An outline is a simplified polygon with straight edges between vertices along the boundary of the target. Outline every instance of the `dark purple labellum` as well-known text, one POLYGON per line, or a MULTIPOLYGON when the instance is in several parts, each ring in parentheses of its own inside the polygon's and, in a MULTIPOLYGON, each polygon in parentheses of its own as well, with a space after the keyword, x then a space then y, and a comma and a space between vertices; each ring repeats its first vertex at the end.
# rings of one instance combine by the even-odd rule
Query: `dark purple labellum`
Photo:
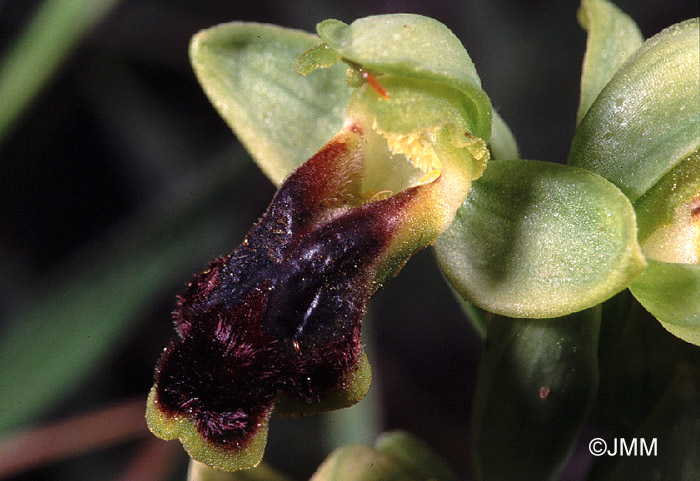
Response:
POLYGON ((195 277, 178 301, 178 308, 173 314, 179 336, 165 351, 156 370, 155 401, 162 414, 169 417, 185 416, 194 422, 200 435, 208 442, 222 448, 236 450, 246 446, 272 410, 279 394, 306 403, 318 402, 323 395, 340 389, 349 372, 356 366, 362 354, 360 341, 361 321, 367 301, 375 288, 375 274, 383 251, 400 223, 401 209, 413 195, 412 188, 389 199, 363 204, 359 195, 360 164, 353 158, 361 132, 350 129, 348 137, 332 141, 284 182, 261 219, 251 230, 242 244, 229 256, 214 260, 206 272, 195 277))

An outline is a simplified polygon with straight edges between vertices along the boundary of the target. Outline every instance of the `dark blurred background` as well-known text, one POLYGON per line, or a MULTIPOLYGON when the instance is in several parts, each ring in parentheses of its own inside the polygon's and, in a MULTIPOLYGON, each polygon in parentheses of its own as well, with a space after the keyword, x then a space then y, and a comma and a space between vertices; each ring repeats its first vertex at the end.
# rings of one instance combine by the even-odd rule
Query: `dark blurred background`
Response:
MULTIPOLYGON (((0 386, 3 401, 25 406, 2 427, 9 433, 147 394, 158 355, 174 333, 169 316, 175 297, 193 273, 202 270, 210 258, 232 250, 267 205, 275 187, 260 173, 204 96, 189 66, 187 47, 190 37, 200 29, 231 20, 266 22, 311 31, 324 18, 353 19, 371 14, 409 12, 431 16, 446 24, 463 42, 478 69, 483 86, 517 138, 523 158, 564 162, 574 127, 585 34, 576 21, 577 1, 545 0, 447 0, 256 1, 118 0, 86 33, 19 117, 0 136, 0 332, 20 352, 0 366, 34 386, 36 373, 47 373, 46 393, 25 391, 39 400, 29 406, 11 382, 0 386), (93 343, 77 320, 81 316, 105 315, 93 343), (23 354, 37 364, 21 361, 26 373, 13 364, 23 354), (70 355, 51 350, 58 345, 70 346, 70 355)), ((417 256, 372 302, 365 331, 375 378, 370 405, 358 413, 378 431, 401 428, 420 436, 451 464, 462 479, 470 479, 468 415, 481 342, 442 281, 429 249, 417 256)), ((343 440, 341 417, 319 416, 292 420, 273 419, 266 461, 301 480, 307 478, 333 445, 343 440)), ((120 479, 142 445, 135 440, 31 470, 11 479, 120 479)), ((614 3, 636 20, 645 38, 678 21, 698 15, 698 3, 691 0, 618 0, 614 3)), ((9 53, 41 1, 0 0, 0 59, 9 53)), ((184 479, 184 457, 174 457, 171 479, 184 479)))

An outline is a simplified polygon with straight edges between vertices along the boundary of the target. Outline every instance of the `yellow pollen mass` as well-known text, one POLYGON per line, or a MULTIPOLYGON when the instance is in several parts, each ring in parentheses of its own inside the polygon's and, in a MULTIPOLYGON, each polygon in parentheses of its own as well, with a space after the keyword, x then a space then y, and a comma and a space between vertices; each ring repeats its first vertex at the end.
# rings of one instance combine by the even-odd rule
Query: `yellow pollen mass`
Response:
POLYGON ((442 165, 432 145, 435 136, 434 132, 427 130, 414 133, 401 133, 387 132, 379 128, 376 119, 373 120, 372 129, 386 139, 389 150, 394 154, 402 154, 416 167, 434 179, 439 176, 442 165))

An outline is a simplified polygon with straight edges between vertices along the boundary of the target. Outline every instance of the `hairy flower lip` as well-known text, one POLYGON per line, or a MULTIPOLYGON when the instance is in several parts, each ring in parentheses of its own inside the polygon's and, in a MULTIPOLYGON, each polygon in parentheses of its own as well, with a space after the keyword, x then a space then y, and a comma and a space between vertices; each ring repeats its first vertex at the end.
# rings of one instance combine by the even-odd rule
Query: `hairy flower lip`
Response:
POLYGON ((362 191, 368 145, 366 127, 350 121, 329 143, 285 180, 262 217, 232 254, 215 260, 204 273, 197 275, 180 297, 173 315, 178 337, 164 352, 158 365, 147 417, 152 431, 165 439, 180 438, 192 457, 210 464, 208 445, 217 463, 229 470, 253 466, 262 454, 269 416, 277 402, 283 414, 296 415, 343 407, 359 401, 367 391, 371 377, 360 339, 362 318, 368 299, 384 281, 393 276, 415 251, 431 243, 413 224, 415 215, 424 216, 425 203, 434 200, 430 194, 442 181, 442 175, 427 184, 410 186, 392 196, 380 199, 367 198, 362 191))
MULTIPOLYGON (((164 352, 157 367, 154 387, 149 398, 147 416, 150 429, 165 440, 179 438, 193 458, 229 471, 254 466, 262 457, 270 414, 274 409, 286 415, 306 414, 351 405, 365 396, 372 376, 360 340, 362 319, 369 297, 385 282, 395 275, 415 252, 431 244, 447 227, 467 195, 472 179, 479 176, 489 155, 484 141, 471 135, 468 102, 461 90, 441 82, 433 83, 376 72, 380 80, 360 65, 359 76, 363 82, 352 94, 341 130, 314 155, 284 180, 264 214, 231 255, 214 260, 204 273, 197 275, 180 297, 173 318, 178 336, 164 352)), ((320 48, 311 53, 312 68, 326 61, 328 52, 320 48)))

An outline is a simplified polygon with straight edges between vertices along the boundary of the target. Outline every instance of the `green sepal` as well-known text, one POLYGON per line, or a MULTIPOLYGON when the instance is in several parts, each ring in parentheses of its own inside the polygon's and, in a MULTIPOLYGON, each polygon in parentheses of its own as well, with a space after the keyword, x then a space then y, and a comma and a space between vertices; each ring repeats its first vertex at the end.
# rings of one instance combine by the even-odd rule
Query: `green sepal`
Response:
POLYGON ((261 423, 256 434, 243 446, 233 447, 229 449, 214 445, 206 441, 198 431, 195 423, 185 416, 169 416, 160 409, 156 400, 156 386, 153 386, 149 394, 147 404, 146 419, 149 430, 158 437, 164 440, 179 440, 190 457, 195 460, 221 471, 234 471, 256 467, 261 462, 266 445, 268 432, 269 414, 261 423))
POLYGON ((690 264, 670 263, 647 259, 647 268, 644 274, 630 285, 630 290, 637 299, 650 313, 654 315, 669 332, 686 341, 700 346, 700 264, 690 264))
POLYGON ((471 134, 486 140, 490 137, 492 112, 489 98, 481 88, 481 83, 470 57, 457 37, 443 24, 431 18, 410 14, 390 14, 361 18, 349 25, 337 20, 325 20, 317 25, 317 31, 322 40, 345 59, 362 67, 383 74, 389 74, 406 79, 413 78, 444 85, 462 92, 473 106, 474 115, 468 119, 473 128, 471 134))
POLYGON ((581 96, 577 116, 577 124, 579 124, 591 105, 625 60, 641 46, 644 39, 635 22, 628 16, 613 4, 605 0, 582 0, 578 15, 579 24, 588 32, 586 51, 583 62, 581 81, 581 96))
POLYGON ((597 343, 600 325, 600 308, 596 307, 561 318, 533 320, 508 318, 497 316, 489 322, 486 344, 479 364, 472 416, 473 455, 477 479, 484 481, 503 480, 543 481, 556 479, 562 468, 579 434, 594 399, 598 383, 597 343))
POLYGON ((366 354, 363 350, 362 356, 356 367, 341 381, 341 389, 325 393, 316 402, 308 403, 282 395, 279 396, 275 404, 275 412, 282 416, 297 416, 313 414, 352 406, 363 399, 369 390, 371 383, 372 371, 366 354))
POLYGON ((613 185, 601 177, 587 171, 557 164, 526 160, 501 161, 490 162, 482 177, 474 182, 468 197, 448 230, 438 238, 435 248, 440 266, 453 287, 469 302, 488 311, 515 317, 556 317, 594 306, 622 290, 644 270, 644 261, 636 237, 635 215, 629 200, 613 185))
POLYGON ((318 37, 305 32, 262 24, 234 22, 220 25, 200 32, 194 36, 190 45, 190 58, 197 77, 209 99, 243 144, 264 173, 277 185, 292 171, 313 155, 340 129, 351 90, 346 84, 344 66, 337 65, 305 77, 294 71, 299 54, 319 44, 318 37))
POLYGON ((698 19, 692 19, 672 26, 648 40, 624 64, 603 89, 582 120, 573 139, 568 161, 571 165, 588 169, 606 178, 616 185, 634 202, 679 162, 698 149, 700 141, 700 44, 698 19))

